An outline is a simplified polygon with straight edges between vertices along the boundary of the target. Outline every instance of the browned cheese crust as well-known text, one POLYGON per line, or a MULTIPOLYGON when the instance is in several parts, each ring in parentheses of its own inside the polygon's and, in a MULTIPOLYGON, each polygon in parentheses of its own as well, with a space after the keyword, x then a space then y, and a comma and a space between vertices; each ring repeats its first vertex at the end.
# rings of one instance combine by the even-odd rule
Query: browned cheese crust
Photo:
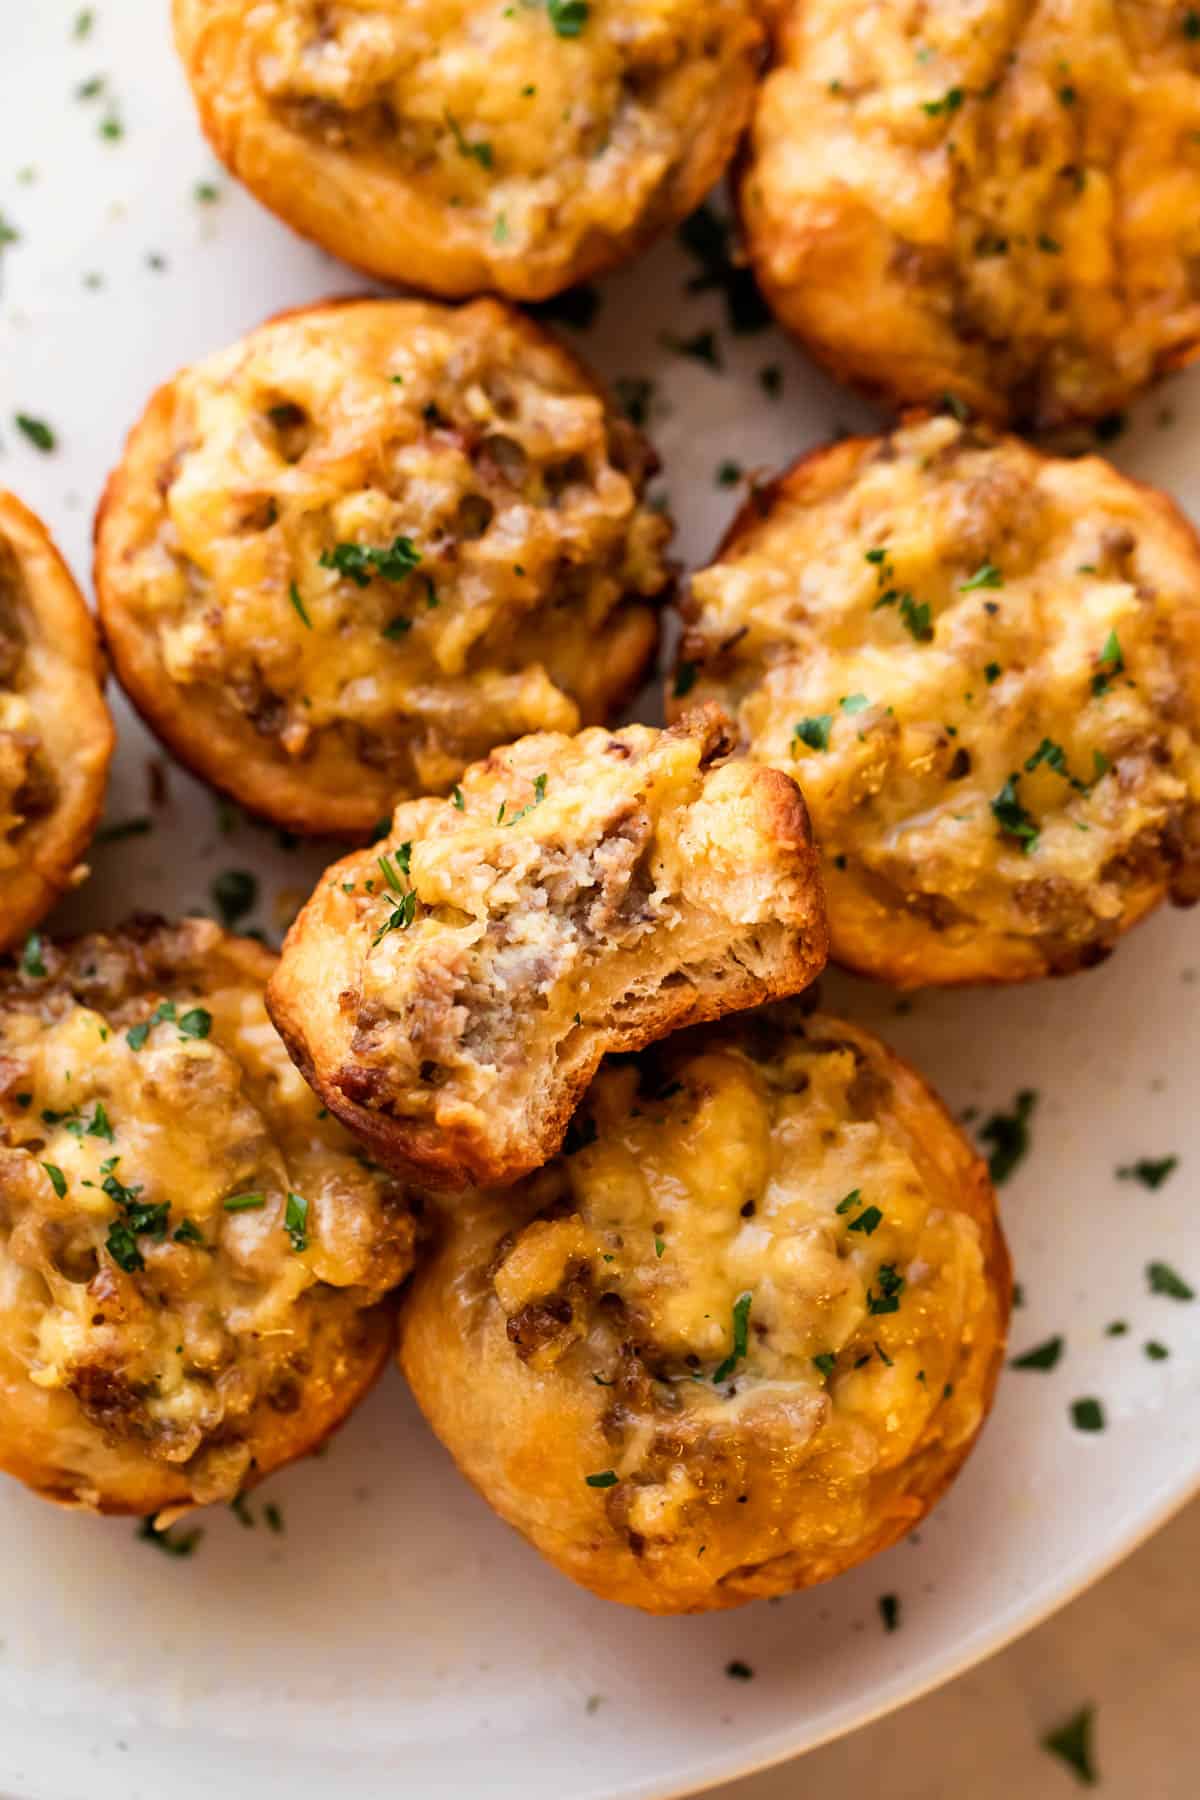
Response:
POLYGON ((750 115, 762 38, 757 0, 566 0, 506 6, 477 0, 174 0, 175 35, 210 143, 229 168, 290 225, 349 262, 387 279, 455 298, 489 289, 525 300, 543 298, 628 259, 692 210, 720 176, 750 115))
POLYGON ((110 481, 97 520, 95 583, 117 674, 146 721, 193 770, 255 812, 299 832, 365 833, 404 795, 447 792, 468 762, 521 733, 603 722, 639 685, 657 646, 656 598, 668 587, 670 522, 644 498, 656 459, 587 373, 549 334, 493 300, 455 309, 410 300, 331 303, 283 316, 178 376, 155 394, 110 481))
POLYGON ((115 732, 102 693, 104 670, 91 617, 75 582, 41 522, 11 494, 0 489, 0 950, 13 944, 45 915, 57 898, 85 872, 79 865, 102 809, 115 732))
POLYGON ((289 1061, 266 1015, 262 991, 275 959, 256 945, 194 919, 176 927, 150 922, 38 950, 44 974, 10 971, 0 977, 0 1467, 52 1501, 108 1512, 142 1513, 231 1497, 276 1467, 319 1446, 365 1392, 387 1360, 394 1315, 380 1300, 410 1272, 415 1226, 402 1189, 364 1161, 342 1128, 326 1118, 289 1061))
POLYGON ((699 710, 666 733, 643 726, 524 738, 469 770, 452 799, 410 802, 398 807, 387 840, 328 869, 289 935, 267 1000, 289 1050, 324 1101, 385 1160, 438 1186, 516 1180, 557 1152, 573 1109, 605 1052, 636 1049, 678 1027, 800 990, 818 974, 827 952, 820 880, 803 802, 791 777, 744 760, 725 761, 728 720, 714 707, 699 710))
POLYGON ((943 418, 915 422, 887 437, 851 440, 809 455, 744 509, 712 566, 695 576, 685 603, 684 680, 692 698, 716 698, 738 719, 742 744, 758 759, 792 771, 804 789, 824 856, 833 959, 901 986, 1010 981, 1069 972, 1104 958, 1121 934, 1166 897, 1188 905, 1200 895, 1200 542, 1171 501, 1095 459, 1053 460, 1016 441, 943 418))
POLYGON ((755 273, 778 315, 833 372, 896 405, 935 404, 946 391, 990 419, 1044 427, 1111 414, 1157 375, 1194 359, 1200 342, 1200 38, 1185 0, 996 0, 983 7, 940 0, 774 0, 776 63, 760 94, 740 192, 755 273))
POLYGON ((674 1038, 637 1058, 606 1063, 580 1110, 577 1148, 513 1189, 474 1196, 446 1212, 436 1253, 418 1275, 401 1316, 401 1365, 430 1424, 489 1503, 563 1572, 601 1596, 663 1614, 717 1609, 822 1582, 895 1542, 919 1521, 958 1473, 987 1413, 1002 1360, 1011 1293, 1008 1259, 985 1169, 928 1086, 865 1030, 822 1015, 803 1020, 794 1002, 674 1038))

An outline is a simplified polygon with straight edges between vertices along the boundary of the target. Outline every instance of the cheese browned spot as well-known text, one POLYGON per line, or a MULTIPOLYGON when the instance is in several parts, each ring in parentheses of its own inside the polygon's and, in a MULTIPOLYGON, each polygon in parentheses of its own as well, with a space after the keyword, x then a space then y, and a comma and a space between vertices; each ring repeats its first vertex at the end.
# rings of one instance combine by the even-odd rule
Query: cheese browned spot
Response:
POLYGON ((690 211, 718 179, 749 116, 762 33, 753 0, 568 0, 507 5, 473 0, 174 0, 176 35, 208 136, 233 171, 290 223, 347 260, 388 278, 454 297, 488 289, 525 299, 541 298, 625 259, 690 211))
POLYGON ((415 1224, 401 1189, 363 1159, 341 1127, 327 1118, 292 1066, 263 1009, 263 985, 274 960, 256 945, 226 936, 206 920, 174 927, 153 924, 40 949, 45 976, 9 972, 0 989, 0 1465, 50 1498, 107 1511, 140 1511, 225 1497, 323 1440, 368 1386, 388 1353, 391 1315, 379 1302, 411 1269, 415 1224))
POLYGON ((530 729, 569 730, 601 720, 638 685, 658 640, 653 601, 668 584, 670 522, 644 498, 655 460, 648 446, 557 342, 512 310, 487 300, 458 311, 408 300, 327 305, 273 321, 167 384, 135 429, 100 510, 96 572, 101 611, 119 677, 156 730, 194 768, 252 809, 301 830, 368 831, 399 795, 448 791, 470 759, 530 729))
POLYGON ((636 1048, 674 1028, 798 990, 818 974, 825 955, 823 901, 803 801, 789 776, 726 757, 728 720, 710 706, 665 733, 641 726, 522 738, 466 772, 456 800, 425 799, 398 806, 387 840, 328 869, 288 937, 268 1002, 287 1044, 325 1101, 383 1157, 443 1185, 515 1179, 557 1151, 574 1105, 606 1051, 636 1048))
POLYGON ((1008 1263, 984 1169, 928 1088, 866 1031, 792 1005, 676 1037, 639 1057, 607 1062, 584 1101, 582 1144, 518 1187, 457 1204, 402 1316, 402 1365, 431 1424, 487 1499, 564 1571, 602 1595, 661 1612, 706 1610, 811 1584, 856 1563, 910 1529, 953 1477, 982 1425, 1002 1354, 1009 1299, 1008 1263))
POLYGON ((1179 1, 997 0, 981 8, 947 0, 780 0, 776 7, 776 65, 761 91, 741 196, 755 270, 779 316, 835 371, 899 404, 933 404, 948 390, 984 416, 1046 426, 1113 413, 1155 375, 1192 359, 1200 345, 1200 46, 1195 9, 1179 1))
POLYGON ((13 943, 47 911, 56 897, 80 875, 78 864, 101 808, 114 731, 101 693, 102 669, 93 626, 80 593, 42 525, 15 497, 0 490, 0 948, 13 943))
POLYGON ((1200 892, 1200 550, 1191 527, 1164 496, 1128 480, 1097 458, 1068 461, 1042 456, 1024 444, 941 418, 814 452, 744 511, 714 564, 692 580, 683 653, 697 673, 692 698, 718 698, 738 719, 743 743, 756 758, 793 772, 804 789, 824 855, 835 959, 901 984, 1015 979, 1079 968, 1107 954, 1120 934, 1165 896, 1189 904, 1200 892))

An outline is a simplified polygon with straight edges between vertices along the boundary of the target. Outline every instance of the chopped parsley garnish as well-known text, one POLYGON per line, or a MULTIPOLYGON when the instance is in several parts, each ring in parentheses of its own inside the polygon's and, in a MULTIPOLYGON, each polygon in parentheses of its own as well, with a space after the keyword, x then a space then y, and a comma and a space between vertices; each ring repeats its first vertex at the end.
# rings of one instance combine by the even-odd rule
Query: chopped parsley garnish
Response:
POLYGON ((1021 1355, 1011 1359, 1011 1366, 1016 1369, 1046 1371, 1052 1370, 1060 1360, 1064 1346, 1064 1339, 1059 1335, 1055 1335, 1021 1355))
POLYGON ((906 592, 899 597, 899 614, 901 621, 916 642, 929 642, 933 636, 931 621, 931 606, 927 603, 916 603, 911 593, 906 592))
POLYGON ((412 620, 402 615, 398 615, 384 627, 382 635, 386 641, 395 641, 408 635, 412 628, 412 620))
POLYGON ((655 1235, 654 1242, 655 1253, 657 1258, 661 1259, 665 1251, 665 1240, 655 1235))
POLYGON ((799 743, 815 751, 828 751, 833 716, 827 714, 802 719, 794 725, 792 749, 794 756, 799 743))
POLYGON ((19 964, 21 973, 33 979, 41 979, 46 977, 48 973, 42 951, 42 941, 38 933, 32 932, 26 937, 19 964))
POLYGON ((716 473, 716 481, 718 486, 725 487, 732 487, 737 485, 743 477, 743 471, 742 466, 734 460, 726 459, 719 464, 716 473))
POLYGON ((1034 1090, 1021 1090, 1016 1096, 1011 1113, 993 1113, 980 1128, 979 1136, 990 1149, 988 1160, 989 1175, 993 1183, 1000 1185, 1007 1181, 1030 1149, 1030 1122, 1038 1097, 1034 1090))
POLYGON ((601 295, 599 290, 589 283, 581 283, 528 308, 534 315, 549 322, 563 324, 580 331, 588 329, 593 322, 601 306, 601 295))
POLYGON ((835 1210, 838 1215, 844 1215, 858 1202, 861 1196, 861 1189, 856 1188, 848 1193, 837 1205, 835 1210))
POLYGON ((869 707, 870 702, 867 696, 861 692, 841 697, 839 704, 842 711, 849 716, 855 715, 869 707))
POLYGON ((372 941, 372 948, 376 945, 387 935, 395 931, 408 929, 414 921, 417 902, 417 895, 415 889, 406 892, 401 896, 390 915, 372 941))
POLYGON ((222 1203, 223 1210, 230 1213, 237 1213, 250 1210, 260 1210, 264 1208, 266 1203, 266 1195, 261 1192, 244 1192, 226 1198, 222 1203))
MULTIPOLYGON (((680 244, 700 265, 700 271, 690 278, 687 285, 690 292, 721 291, 730 328, 737 335, 747 335, 763 329, 771 323, 771 315, 758 289, 751 269, 736 257, 733 226, 708 203, 704 203, 683 222, 678 233, 680 244)), ((769 397, 777 397, 782 387, 782 373, 777 365, 770 365, 760 372, 759 380, 769 397)))
POLYGON ((878 1608, 885 1631, 890 1633, 898 1629, 900 1620, 900 1602, 897 1595, 889 1593, 880 1596, 878 1600, 878 1608))
POLYGON ((1119 1179, 1137 1181, 1152 1191, 1160 1188, 1179 1166, 1179 1158, 1174 1154, 1159 1159, 1141 1158, 1130 1165, 1120 1166, 1116 1171, 1119 1179))
POLYGON ((722 367, 722 360, 715 332, 711 329, 706 329, 688 338, 683 338, 671 333, 663 333, 661 339, 664 346, 679 355, 691 358, 719 371, 722 367))
POLYGON ((292 606, 306 629, 312 630, 312 622, 307 612, 297 584, 293 581, 289 587, 289 598, 292 606))
POLYGON ((452 790, 451 795, 452 802, 455 808, 461 812, 465 811, 465 799, 461 787, 456 783, 452 790))
POLYGON ((1190 8, 1184 13, 1183 26, 1183 32, 1185 37, 1193 41, 1200 40, 1200 11, 1194 8, 1190 8))
POLYGON ((150 834, 153 829, 153 821, 146 815, 104 825, 97 831, 95 840, 97 844, 115 843, 150 834))
POLYGON ((996 662, 992 661, 985 666, 984 674, 988 685, 994 684, 1000 677, 1003 672, 1000 665, 996 662))
POLYGON ((876 1316, 894 1313, 898 1310, 900 1297, 906 1285, 905 1281, 892 1264, 881 1264, 876 1273, 878 1293, 868 1288, 867 1301, 867 1312, 876 1316))
POLYGON ((960 584, 960 592, 966 592, 982 589, 994 589, 1004 586, 1004 578, 1000 569, 989 561, 985 561, 968 580, 960 584))
POLYGON ((298 1194, 289 1191, 287 1197, 284 1224, 284 1228, 291 1241, 293 1249, 299 1253, 308 1248, 307 1226, 308 1214, 308 1200, 298 1194))
POLYGON ((593 1488, 602 1489, 617 1485, 618 1477, 614 1470, 608 1469, 585 1477, 586 1485, 593 1488))
POLYGON ((15 413, 14 420, 16 426, 32 445, 43 454, 51 453, 56 447, 57 441, 55 433, 48 423, 34 416, 22 413, 15 413))
POLYGON ((557 35, 564 38, 572 38, 580 36, 589 18, 589 0, 547 0, 547 10, 550 21, 557 35))
POLYGON ((126 1273, 134 1273, 144 1267, 144 1260, 137 1245, 136 1238, 129 1226, 119 1221, 110 1225, 106 1239, 106 1248, 113 1261, 126 1273))
POLYGON ((869 1236, 873 1234, 883 1219, 883 1214, 878 1207, 872 1205, 865 1208, 861 1214, 851 1222, 848 1228, 850 1232, 861 1232, 869 1236))
POLYGON ((695 684, 698 672, 697 665, 690 661, 682 661, 676 671, 673 692, 675 697, 680 698, 685 696, 691 691, 695 684))
POLYGON ((1150 1360, 1157 1361, 1166 1360, 1170 1354, 1169 1348, 1156 1340, 1149 1340, 1143 1345, 1144 1353, 1150 1360))
POLYGON ((1111 630, 1100 653, 1100 669, 1092 678, 1091 687, 1094 696, 1101 696, 1108 690, 1111 677, 1122 672, 1125 666, 1121 647, 1116 631, 1111 630))
POLYGON ((832 1353, 821 1353, 813 1356, 812 1360, 814 1365, 822 1376, 827 1379, 832 1376, 836 1365, 836 1355, 832 1353))
POLYGON ((630 421, 639 428, 645 427, 648 422, 655 395, 655 383, 650 378, 636 376, 632 377, 617 377, 613 382, 614 391, 622 410, 630 421))
POLYGON ((734 1302, 732 1312, 733 1344, 731 1352, 721 1363, 713 1375, 713 1385, 718 1385, 729 1378, 739 1361, 743 1360, 747 1354, 749 1321, 749 1316, 753 1297, 751 1291, 744 1291, 734 1302))
POLYGON ((125 1035, 126 1041, 131 1050, 135 1052, 141 1051, 147 1040, 150 1029, 150 1022, 143 1022, 129 1029, 125 1035))
POLYGON ((733 1659, 726 1664, 725 1673, 728 1678, 744 1681, 748 1681, 754 1678, 754 1671, 750 1666, 740 1659, 733 1659))
POLYGON ((87 1135, 99 1138, 110 1143, 115 1139, 112 1125, 102 1101, 97 1100, 92 1118, 86 1126, 87 1135))
POLYGON ((453 136, 459 154, 466 158, 476 160, 483 169, 490 170, 493 166, 494 157, 492 146, 489 142, 478 140, 474 141, 468 140, 456 118, 447 110, 444 116, 453 136))
POLYGON ((210 887, 210 895, 221 922, 225 927, 230 928, 253 910, 258 898, 258 880, 251 871, 236 869, 229 869, 217 874, 210 887))
POLYGON ((1094 1397, 1085 1397, 1072 1402, 1070 1410, 1072 1421, 1076 1429, 1088 1433, 1102 1432, 1107 1424, 1102 1403, 1094 1397))
POLYGON ((322 567, 335 570, 338 574, 349 579, 358 587, 365 588, 373 576, 392 582, 403 581, 422 561, 421 554, 406 535, 398 535, 389 547, 373 547, 351 542, 338 543, 333 549, 322 552, 319 561, 322 567))
POLYGON ((199 181, 194 186, 193 191, 194 199, 201 204, 215 204, 220 198, 220 188, 214 183, 210 181, 199 181))
POLYGON ((1021 843, 1024 853, 1028 855, 1036 848, 1040 835, 1038 824, 1020 802, 1018 794, 1019 776, 1015 771, 1007 780, 997 796, 991 802, 991 809, 1002 835, 1014 838, 1021 843))
POLYGON ((173 1533, 169 1530, 156 1531, 154 1521, 155 1514, 142 1519, 135 1535, 139 1541, 151 1543, 163 1553, 176 1558, 185 1558, 193 1554, 204 1535, 202 1527, 173 1533))
POLYGON ((951 115, 957 111, 963 103, 965 96, 963 88, 956 86, 949 88, 942 98, 922 103, 922 110, 929 116, 951 115))
POLYGON ((183 1244, 193 1244, 202 1246, 206 1243, 203 1234, 190 1218, 185 1217, 172 1234, 174 1241, 183 1244))
POLYGON ((509 235, 509 229, 506 214, 501 212, 494 220, 492 231, 492 240, 497 244, 502 244, 508 241, 509 235))
POLYGON ((1045 232, 1040 232, 1037 237, 1036 241, 1038 249, 1044 253, 1051 254, 1062 254, 1063 246, 1059 241, 1045 232))
POLYGON ((1171 1266, 1161 1261, 1154 1261, 1147 1265, 1146 1272, 1149 1288, 1152 1294, 1170 1298, 1180 1301, 1192 1301, 1195 1297, 1195 1291, 1171 1266))
POLYGON ((263 1514, 264 1520, 269 1530, 276 1535, 282 1534, 284 1530, 284 1523, 281 1510, 275 1502, 269 1502, 264 1507, 263 1514))
POLYGON ((1084 1786, 1097 1786, 1099 1779, 1093 1759, 1092 1737, 1095 1709, 1089 1705, 1082 1708, 1061 1726, 1042 1738, 1041 1747, 1067 1764, 1084 1786))
POLYGON ((73 37, 77 40, 83 40, 91 33, 95 20, 94 8, 84 8, 76 15, 72 30, 73 37))
POLYGON ((1026 773, 1031 773, 1043 763, 1078 791, 1086 793, 1086 784, 1072 775, 1069 769, 1066 752, 1061 745, 1045 736, 1038 747, 1025 762, 1024 767, 1026 773))
POLYGON ((212 1014, 203 1008, 197 1007, 181 1015, 177 1021, 180 1037, 186 1039, 206 1039, 210 1034, 212 1023, 212 1014))
POLYGON ((62 1170, 57 1165, 44 1161, 41 1165, 50 1180, 55 1193, 60 1199, 66 1196, 67 1182, 62 1170))
MULTIPOLYGON (((513 826, 544 802, 548 775, 544 772, 538 775, 534 781, 534 799, 507 819, 506 823, 508 827, 513 826)), ((502 802, 501 813, 505 809, 502 802)), ((498 818, 498 823, 505 822, 498 818)))

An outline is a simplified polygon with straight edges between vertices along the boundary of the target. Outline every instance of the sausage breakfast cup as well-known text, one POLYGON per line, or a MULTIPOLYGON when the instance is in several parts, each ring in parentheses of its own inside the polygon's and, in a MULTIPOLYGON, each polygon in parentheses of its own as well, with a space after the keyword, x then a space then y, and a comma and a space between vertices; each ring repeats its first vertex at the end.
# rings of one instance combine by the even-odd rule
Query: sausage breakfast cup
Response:
POLYGON ((1010 1297, 1009 1265, 986 1170, 926 1084, 867 1031, 787 1004, 676 1036, 638 1057, 609 1060, 589 1091, 563 1156, 515 1188, 463 1198, 440 1219, 440 1240, 401 1314, 401 1364, 430 1425, 486 1500, 563 1572, 600 1595, 661 1614, 712 1610, 822 1582, 895 1542, 923 1517, 962 1467, 989 1408, 1003 1352, 1010 1297))

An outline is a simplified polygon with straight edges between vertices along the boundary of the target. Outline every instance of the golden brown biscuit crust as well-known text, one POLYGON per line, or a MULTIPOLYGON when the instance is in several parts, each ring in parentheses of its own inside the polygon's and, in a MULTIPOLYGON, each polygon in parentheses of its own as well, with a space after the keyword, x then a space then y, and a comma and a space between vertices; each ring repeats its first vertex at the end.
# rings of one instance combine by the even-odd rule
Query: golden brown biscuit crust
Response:
POLYGON ((288 223, 343 259, 383 278, 452 298, 491 290, 523 300, 542 299, 627 260, 691 211, 720 176, 749 117, 763 35, 754 0, 597 0, 504 8, 466 0, 373 0, 319 6, 307 0, 174 0, 175 34, 208 139, 227 166, 288 223))
POLYGON ((947 391, 985 418, 1044 428, 1113 414, 1154 377, 1194 359, 1200 346, 1200 293, 1194 276, 1200 248, 1200 51, 1185 5, 1004 0, 980 10, 947 0, 774 0, 775 66, 760 93, 740 200, 756 275, 776 314, 833 372, 897 407, 936 404, 947 391))
POLYGON ((262 991, 275 959, 254 943, 228 936, 206 920, 175 926, 149 921, 61 946, 40 942, 40 975, 24 964, 0 980, 0 1466, 47 1498, 100 1511, 147 1513, 230 1496, 316 1445, 339 1424, 381 1371, 392 1340, 392 1310, 379 1302, 411 1268, 415 1225, 403 1193, 367 1167, 296 1075, 265 1014, 262 991))
POLYGON ((327 1106, 389 1163, 440 1187, 517 1179, 559 1149, 573 1109, 605 1052, 638 1048, 680 1026, 800 990, 818 974, 826 956, 822 894, 803 800, 791 778, 745 761, 726 761, 728 720, 714 706, 696 711, 665 734, 643 726, 524 738, 467 771, 453 798, 402 804, 387 840, 328 869, 288 936, 267 1003, 290 1052, 327 1106))
POLYGON ((115 732, 102 694, 104 668, 90 614, 68 569, 41 522, 12 495, 0 489, 0 949, 12 945, 44 916, 59 896, 77 877, 79 860, 91 838, 102 809, 115 732))
POLYGON ((663 1614, 724 1608, 824 1581, 893 1543, 916 1525, 957 1474, 989 1409, 1003 1356, 1012 1281, 987 1172, 927 1084, 867 1031, 785 1005, 674 1037, 638 1059, 606 1063, 584 1102, 577 1148, 514 1189, 472 1196, 446 1212, 435 1254, 416 1278, 401 1317, 401 1365, 430 1424, 489 1503, 565 1573, 601 1596, 663 1614))
POLYGON ((1018 441, 944 418, 914 421, 887 437, 851 439, 807 456, 743 509, 710 568, 692 579, 682 654, 693 698, 719 699, 739 721, 741 741, 756 757, 794 771, 805 792, 824 854, 833 959, 899 986, 1012 981, 1070 972, 1104 958, 1122 933, 1165 898, 1191 905, 1200 889, 1200 541, 1170 500, 1094 459, 1047 458, 1018 441))
POLYGON ((97 517, 95 576, 101 615, 118 676, 152 729, 196 772, 252 811, 298 832, 366 834, 402 795, 447 791, 469 761, 522 732, 604 721, 640 683, 658 644, 654 603, 672 578, 664 553, 672 526, 644 500, 654 453, 558 342, 510 308, 485 300, 457 310, 415 301, 349 301, 289 312, 178 376, 157 392, 111 477, 97 517))

